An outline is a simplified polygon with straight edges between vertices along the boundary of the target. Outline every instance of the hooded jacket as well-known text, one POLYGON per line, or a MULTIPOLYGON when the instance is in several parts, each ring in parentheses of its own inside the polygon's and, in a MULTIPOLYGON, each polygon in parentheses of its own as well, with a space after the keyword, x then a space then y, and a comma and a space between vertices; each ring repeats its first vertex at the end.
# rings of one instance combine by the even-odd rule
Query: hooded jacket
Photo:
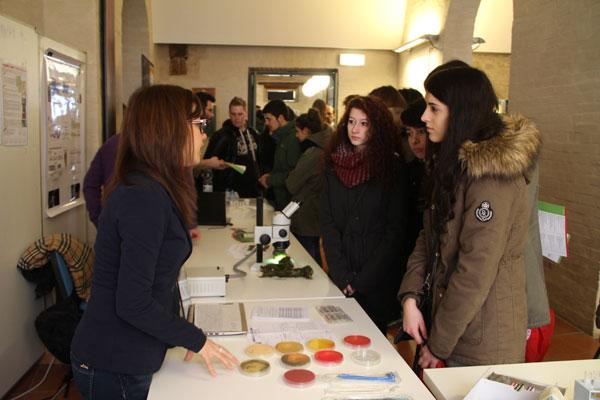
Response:
POLYGON ((240 197, 256 197, 258 192, 258 171, 256 171, 257 163, 254 162, 254 157, 258 158, 258 134, 250 127, 247 128, 243 135, 240 130, 233 125, 230 118, 223 123, 223 127, 212 135, 206 152, 204 157, 206 159, 216 156, 227 162, 244 165, 246 168, 244 174, 240 174, 231 168, 213 171, 213 186, 215 191, 224 191, 231 189, 237 192, 240 197))
MULTIPOLYGON (((431 329, 428 333, 427 346, 436 357, 467 365, 518 363, 524 361, 527 321, 527 307, 525 283, 525 269, 523 251, 529 226, 529 208, 527 194, 528 175, 535 166, 541 145, 540 133, 532 122, 520 116, 505 117, 505 130, 498 136, 476 143, 467 140, 460 149, 459 160, 464 170, 464 178, 457 189, 453 210, 454 218, 447 222, 445 233, 439 237, 438 263, 433 278, 432 290, 433 296, 431 329)), ((399 297, 415 296, 419 301, 425 277, 427 262, 435 251, 431 245, 434 232, 431 206, 424 214, 424 226, 407 266, 407 271, 400 288, 399 297)))
POLYGON ((295 122, 290 120, 287 124, 274 131, 272 135, 276 142, 276 148, 274 156, 274 164, 268 179, 268 186, 272 187, 275 198, 275 210, 281 210, 291 201, 291 196, 286 187, 286 180, 290 171, 295 167, 300 155, 300 146, 295 134, 295 122))
POLYGON ((323 154, 324 148, 331 134, 331 130, 328 126, 326 129, 310 135, 306 140, 315 144, 305 150, 300 157, 296 166, 289 174, 286 180, 286 187, 292 196, 292 200, 300 202, 300 207, 292 217, 291 226, 291 231, 295 234, 305 236, 311 236, 316 237, 320 236, 319 215, 319 199, 323 184, 323 180, 319 163, 323 154))

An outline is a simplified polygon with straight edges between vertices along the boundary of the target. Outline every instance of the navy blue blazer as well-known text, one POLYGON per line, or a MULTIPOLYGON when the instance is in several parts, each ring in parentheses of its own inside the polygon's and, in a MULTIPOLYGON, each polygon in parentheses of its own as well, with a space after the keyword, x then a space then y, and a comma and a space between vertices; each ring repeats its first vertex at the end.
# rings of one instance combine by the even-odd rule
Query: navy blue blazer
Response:
POLYGON ((204 332, 178 315, 179 295, 176 284, 180 269, 191 253, 191 241, 187 227, 174 203, 166 191, 159 183, 144 175, 136 174, 131 176, 132 186, 120 185, 110 196, 100 216, 95 247, 94 273, 90 300, 72 341, 72 351, 77 358, 94 368, 125 374, 148 374, 159 370, 168 347, 179 346, 197 352, 202 348, 206 340, 204 332))

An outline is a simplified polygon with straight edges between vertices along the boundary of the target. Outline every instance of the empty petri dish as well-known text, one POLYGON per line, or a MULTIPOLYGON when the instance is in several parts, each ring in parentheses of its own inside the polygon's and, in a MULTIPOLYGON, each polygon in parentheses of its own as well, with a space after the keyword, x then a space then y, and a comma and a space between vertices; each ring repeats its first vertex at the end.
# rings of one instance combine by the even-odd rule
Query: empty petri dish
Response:
POLYGON ((365 349, 360 349, 351 353, 351 359, 358 364, 365 366, 373 366, 379 364, 381 360, 381 357, 379 353, 373 350, 365 349))
POLYGON ((253 358, 257 357, 261 357, 266 358, 272 356, 276 350, 270 345, 261 343, 256 343, 246 347, 245 352, 248 356, 253 358))
POLYGON ((257 377, 265 376, 269 372, 270 368, 270 364, 266 361, 261 359, 249 359, 251 360, 246 360, 240 363, 239 368, 241 373, 248 376, 257 377))
POLYGON ((371 343, 371 339, 369 337, 362 335, 349 335, 345 337, 344 338, 344 343, 348 346, 354 348, 364 348, 369 347, 371 343))
POLYGON ((304 350, 304 346, 301 343, 293 341, 282 341, 284 342, 279 342, 275 347, 277 351, 284 354, 291 353, 295 353, 300 352, 304 350))
POLYGON ((306 387, 311 385, 315 382, 316 376, 312 371, 304 369, 292 369, 283 374, 283 378, 284 382, 288 385, 292 387, 301 388, 306 387))
POLYGON ((332 340, 324 338, 314 338, 316 339, 312 339, 307 342, 307 346, 311 351, 315 352, 321 350, 334 348, 335 344, 332 340))
POLYGON ((333 366, 338 365, 342 363, 344 358, 342 353, 334 350, 320 350, 314 354, 315 361, 316 361, 320 364, 327 366, 333 366))
POLYGON ((285 354, 281 357, 281 361, 284 366, 290 368, 288 367, 296 368, 304 366, 310 362, 310 357, 305 354, 299 353, 289 353, 285 354))

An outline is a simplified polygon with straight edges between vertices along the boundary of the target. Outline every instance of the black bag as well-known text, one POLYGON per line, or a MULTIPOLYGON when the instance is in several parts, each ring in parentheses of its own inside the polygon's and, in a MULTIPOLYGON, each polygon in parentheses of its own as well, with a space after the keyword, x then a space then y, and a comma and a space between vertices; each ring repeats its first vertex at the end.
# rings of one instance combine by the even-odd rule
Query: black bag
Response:
MULTIPOLYGON (((436 273, 437 266, 439 259, 439 245, 437 235, 433 235, 431 246, 432 251, 427 264, 426 276, 421 290, 422 294, 419 302, 418 307, 422 314, 426 327, 427 332, 429 332, 431 328, 432 317, 433 295, 432 290, 433 280, 436 273)), ((410 340, 414 338, 404 331, 401 317, 400 322, 400 328, 394 339, 394 345, 401 341, 410 340)))
POLYGON ((39 337, 49 351, 58 359, 63 363, 70 364, 70 354, 71 342, 78 324, 82 315, 79 305, 80 300, 74 292, 73 294, 65 299, 59 301, 54 305, 41 312, 35 320, 35 327, 39 337))

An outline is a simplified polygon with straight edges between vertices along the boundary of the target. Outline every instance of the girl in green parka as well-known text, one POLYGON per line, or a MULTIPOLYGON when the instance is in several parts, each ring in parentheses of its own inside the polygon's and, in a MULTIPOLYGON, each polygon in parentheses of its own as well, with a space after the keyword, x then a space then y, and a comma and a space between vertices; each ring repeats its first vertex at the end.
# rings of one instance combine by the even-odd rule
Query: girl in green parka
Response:
POLYGON ((296 137, 300 143, 301 155, 296 166, 289 174, 286 180, 286 187, 292 196, 292 200, 302 203, 300 209, 292 216, 291 231, 306 250, 317 262, 321 264, 319 245, 320 228, 319 223, 319 199, 322 188, 322 176, 320 172, 320 164, 325 146, 331 134, 331 129, 322 122, 318 110, 312 108, 306 113, 301 115, 295 120, 296 132, 296 137))

